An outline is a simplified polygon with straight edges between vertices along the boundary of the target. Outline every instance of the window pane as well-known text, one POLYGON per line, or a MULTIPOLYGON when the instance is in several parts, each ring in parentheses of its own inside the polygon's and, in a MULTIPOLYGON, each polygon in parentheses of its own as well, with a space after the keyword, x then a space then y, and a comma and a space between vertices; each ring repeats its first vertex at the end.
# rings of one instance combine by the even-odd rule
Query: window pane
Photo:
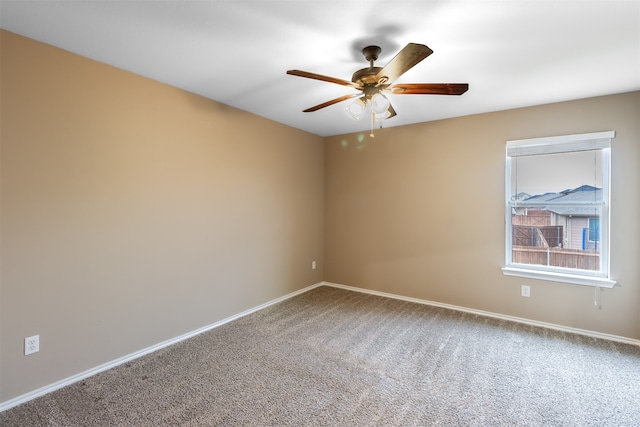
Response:
POLYGON ((602 153, 598 151, 586 151, 516 157, 512 158, 511 175, 511 200, 522 200, 527 197, 549 193, 555 193, 588 185, 598 188, 602 188, 602 153))
POLYGON ((590 207, 590 216, 566 215, 548 210, 529 209, 521 211, 519 215, 512 215, 512 263, 545 266, 573 269, 596 271, 600 271, 600 258, 599 225, 602 207, 595 208, 590 207))
POLYGON ((603 193, 602 188, 602 154, 599 150, 512 157, 511 178, 511 200, 518 202, 512 210, 512 263, 521 264, 593 271, 600 271, 600 219, 602 212, 603 193))

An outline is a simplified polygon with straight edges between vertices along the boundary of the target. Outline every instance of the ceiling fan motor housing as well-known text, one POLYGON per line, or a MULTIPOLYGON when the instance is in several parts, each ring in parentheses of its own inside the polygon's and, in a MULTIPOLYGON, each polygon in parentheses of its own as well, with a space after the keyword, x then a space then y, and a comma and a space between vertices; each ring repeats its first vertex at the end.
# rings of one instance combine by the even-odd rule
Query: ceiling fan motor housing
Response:
POLYGON ((362 86, 365 87, 368 85, 377 84, 378 82, 376 78, 377 74, 382 70, 382 67, 369 67, 358 70, 352 76, 352 82, 353 82, 362 86))
POLYGON ((363 48, 362 52, 366 59, 370 62, 370 66, 356 71, 352 76, 352 82, 356 83, 363 87, 370 85, 384 84, 389 79, 385 77, 377 78, 376 77, 383 67, 374 67, 374 61, 377 60, 381 52, 381 48, 379 46, 371 45, 363 48))

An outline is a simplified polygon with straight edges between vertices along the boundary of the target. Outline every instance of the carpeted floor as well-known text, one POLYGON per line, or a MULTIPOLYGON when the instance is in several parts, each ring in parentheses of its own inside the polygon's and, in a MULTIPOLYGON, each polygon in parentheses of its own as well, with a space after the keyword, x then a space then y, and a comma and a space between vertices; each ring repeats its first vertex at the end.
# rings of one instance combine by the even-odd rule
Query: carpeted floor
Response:
POLYGON ((640 347, 493 319, 450 310, 359 293, 326 286, 315 289, 205 333, 1 413, 1 426, 408 426, 640 426, 640 347))

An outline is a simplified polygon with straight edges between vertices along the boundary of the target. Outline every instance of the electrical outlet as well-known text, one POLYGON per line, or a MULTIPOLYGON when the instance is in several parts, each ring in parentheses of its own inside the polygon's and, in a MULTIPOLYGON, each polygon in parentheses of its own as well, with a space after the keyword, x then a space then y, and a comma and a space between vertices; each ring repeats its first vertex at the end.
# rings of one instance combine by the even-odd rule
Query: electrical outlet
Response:
POLYGON ((311 265, 312 269, 316 269, 316 261, 312 261, 311 265))
POLYGON ((39 335, 29 337, 25 338, 25 341, 24 354, 27 355, 34 353, 39 352, 39 335))
POLYGON ((526 285, 522 285, 521 288, 521 296, 524 297, 530 297, 530 286, 526 285))

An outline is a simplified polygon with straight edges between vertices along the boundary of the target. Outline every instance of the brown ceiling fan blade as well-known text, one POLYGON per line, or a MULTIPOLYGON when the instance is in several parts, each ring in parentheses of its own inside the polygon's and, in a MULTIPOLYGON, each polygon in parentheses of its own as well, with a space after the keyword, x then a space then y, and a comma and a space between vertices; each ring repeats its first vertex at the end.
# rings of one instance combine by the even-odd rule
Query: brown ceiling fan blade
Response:
POLYGON ((304 71, 298 70, 289 70, 285 73, 291 75, 313 79, 337 84, 345 86, 353 87, 359 89, 361 89, 360 85, 349 81, 332 77, 304 71))
POLYGON ((427 83, 425 84, 397 84, 390 87, 387 90, 394 94, 423 94, 446 95, 460 95, 464 93, 468 90, 468 83, 427 83))
POLYGON ((305 110, 302 111, 304 112, 312 112, 343 101, 356 97, 361 96, 360 92, 355 94, 351 94, 342 96, 315 106, 309 108, 305 110))
POLYGON ((388 84, 394 81, 399 77, 418 63, 434 52, 431 49, 425 45, 413 43, 409 43, 376 75, 376 81, 380 84, 388 84))

